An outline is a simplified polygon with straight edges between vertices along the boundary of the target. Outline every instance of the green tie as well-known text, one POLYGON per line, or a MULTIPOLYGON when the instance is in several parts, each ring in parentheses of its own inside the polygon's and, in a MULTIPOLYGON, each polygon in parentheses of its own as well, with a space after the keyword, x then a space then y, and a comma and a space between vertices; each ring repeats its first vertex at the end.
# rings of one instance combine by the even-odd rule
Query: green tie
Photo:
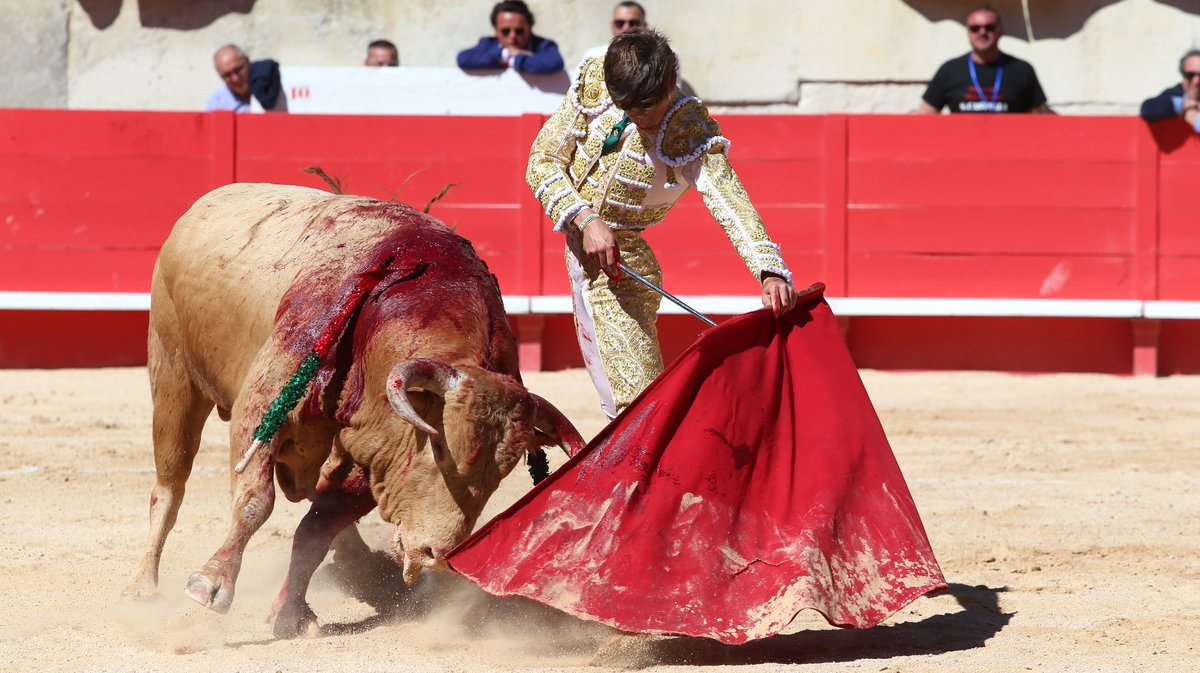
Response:
POLYGON ((628 115, 625 113, 620 121, 614 124, 609 134, 604 141, 601 154, 602 156, 616 149, 620 143, 623 132, 631 121, 628 115))

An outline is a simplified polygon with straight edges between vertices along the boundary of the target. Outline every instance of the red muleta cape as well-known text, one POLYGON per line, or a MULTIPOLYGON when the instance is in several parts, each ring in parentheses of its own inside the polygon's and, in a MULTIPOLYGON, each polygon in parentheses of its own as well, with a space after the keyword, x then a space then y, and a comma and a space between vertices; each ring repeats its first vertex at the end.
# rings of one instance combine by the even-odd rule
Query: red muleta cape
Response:
POLYGON ((707 331, 582 451, 532 491, 449 553, 449 565, 493 595, 521 595, 580 617, 631 632, 701 636, 733 645, 777 634, 805 607, 819 611, 834 626, 871 628, 924 593, 947 588, 911 496, 822 291, 817 284, 781 319, 764 310, 740 316, 707 331))

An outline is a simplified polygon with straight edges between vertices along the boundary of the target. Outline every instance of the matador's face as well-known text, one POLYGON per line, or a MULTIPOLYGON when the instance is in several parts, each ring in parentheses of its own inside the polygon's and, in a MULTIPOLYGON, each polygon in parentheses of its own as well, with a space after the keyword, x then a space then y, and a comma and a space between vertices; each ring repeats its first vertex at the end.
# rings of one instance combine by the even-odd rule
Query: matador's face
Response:
POLYGON ((630 120, 634 122, 641 131, 649 133, 656 133, 673 99, 673 95, 669 94, 652 107, 644 108, 634 108, 626 110, 630 120))

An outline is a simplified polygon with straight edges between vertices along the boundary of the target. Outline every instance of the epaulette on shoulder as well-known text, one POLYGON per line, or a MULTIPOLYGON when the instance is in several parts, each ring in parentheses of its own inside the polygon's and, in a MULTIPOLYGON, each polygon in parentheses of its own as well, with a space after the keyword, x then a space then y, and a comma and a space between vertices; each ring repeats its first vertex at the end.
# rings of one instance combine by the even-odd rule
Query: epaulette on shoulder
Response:
POLYGON ((707 109, 699 99, 693 96, 683 96, 676 101, 665 115, 661 125, 657 150, 660 158, 665 164, 675 167, 681 166, 697 159, 704 153, 716 147, 728 148, 730 141, 721 135, 720 124, 710 117, 707 109))
POLYGON ((590 117, 598 116, 613 104, 604 81, 604 57, 596 57, 587 60, 581 65, 575 82, 570 93, 573 105, 582 113, 590 117))

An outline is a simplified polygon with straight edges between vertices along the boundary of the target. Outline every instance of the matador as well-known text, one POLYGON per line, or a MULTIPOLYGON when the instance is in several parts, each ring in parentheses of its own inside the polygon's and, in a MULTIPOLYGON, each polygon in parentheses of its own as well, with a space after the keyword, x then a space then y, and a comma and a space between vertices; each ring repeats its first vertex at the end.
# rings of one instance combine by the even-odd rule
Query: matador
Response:
POLYGON ((597 219, 610 228, 622 263, 661 286, 663 272, 641 232, 660 222, 693 185, 756 280, 781 279, 792 298, 791 274, 725 154, 730 144, 700 100, 679 91, 675 70, 667 97, 662 100, 662 120, 649 132, 629 120, 637 108, 621 109, 614 100, 605 79, 605 58, 612 59, 619 41, 631 36, 618 36, 606 57, 585 60, 568 95, 539 133, 531 149, 526 178, 529 185, 566 241, 565 259, 572 289, 576 332, 585 365, 600 396, 603 409, 611 419, 621 412, 664 368, 655 325, 660 296, 627 276, 612 278, 584 250, 583 229, 597 219))

